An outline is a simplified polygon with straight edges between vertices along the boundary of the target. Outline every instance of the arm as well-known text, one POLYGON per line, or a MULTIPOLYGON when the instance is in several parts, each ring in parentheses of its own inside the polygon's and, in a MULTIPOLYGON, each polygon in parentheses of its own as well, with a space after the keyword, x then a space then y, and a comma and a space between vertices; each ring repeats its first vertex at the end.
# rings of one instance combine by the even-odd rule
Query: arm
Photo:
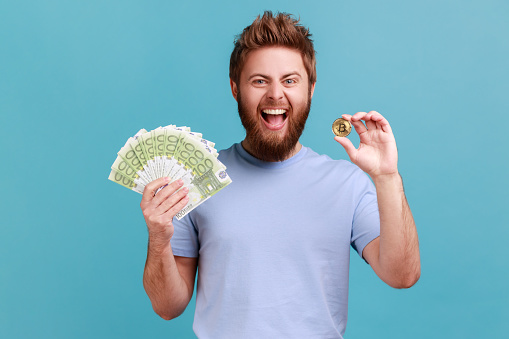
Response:
POLYGON ((175 214, 185 206, 188 200, 186 187, 175 193, 182 185, 182 181, 178 180, 165 187, 154 196, 157 189, 169 182, 169 178, 160 178, 147 185, 144 191, 142 200, 140 205, 148 228, 149 238, 147 257, 143 278, 144 288, 152 303, 154 311, 164 319, 169 320, 182 314, 192 297, 197 266, 197 258, 190 258, 174 256, 171 247, 170 241, 174 231, 172 220, 175 214))
POLYGON ((373 111, 368 113, 362 112, 357 113, 353 116, 343 115, 345 119, 351 121, 360 138, 360 146, 356 150, 351 141, 345 138, 335 137, 336 141, 344 147, 351 160, 371 177, 376 187, 378 204, 380 216, 380 236, 368 244, 364 249, 362 255, 381 279, 389 285, 396 288, 408 288, 415 284, 420 276, 420 260, 417 231, 411 212, 404 193, 403 184, 397 168, 397 150, 395 140, 390 125, 383 116, 373 111), (360 121, 365 120, 366 125, 360 121))

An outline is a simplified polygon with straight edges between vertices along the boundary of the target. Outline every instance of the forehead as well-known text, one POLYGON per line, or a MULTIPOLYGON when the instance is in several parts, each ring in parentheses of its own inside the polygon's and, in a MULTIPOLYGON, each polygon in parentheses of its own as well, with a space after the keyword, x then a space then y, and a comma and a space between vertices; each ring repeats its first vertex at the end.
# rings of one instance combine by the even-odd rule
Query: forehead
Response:
POLYGON ((241 78, 247 78, 255 74, 259 74, 271 77, 278 77, 293 73, 297 73, 303 78, 307 76, 301 53, 294 49, 278 46, 270 46, 261 48, 248 53, 241 73, 241 78))

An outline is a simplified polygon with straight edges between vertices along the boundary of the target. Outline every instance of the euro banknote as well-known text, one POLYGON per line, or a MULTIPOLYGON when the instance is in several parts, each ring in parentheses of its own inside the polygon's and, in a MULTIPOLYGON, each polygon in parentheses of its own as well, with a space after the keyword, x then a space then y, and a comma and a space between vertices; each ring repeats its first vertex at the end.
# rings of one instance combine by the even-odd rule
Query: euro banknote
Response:
POLYGON ((128 139, 122 148, 118 151, 117 156, 111 167, 111 171, 108 179, 138 193, 143 194, 145 186, 152 181, 162 177, 171 177, 171 182, 181 179, 189 190, 188 196, 189 200, 185 207, 176 214, 177 219, 181 219, 195 208, 231 183, 231 179, 226 171, 226 166, 217 159, 218 153, 213 142, 204 139, 202 133, 192 132, 188 126, 178 127, 174 125, 169 125, 149 131, 142 129, 128 139))

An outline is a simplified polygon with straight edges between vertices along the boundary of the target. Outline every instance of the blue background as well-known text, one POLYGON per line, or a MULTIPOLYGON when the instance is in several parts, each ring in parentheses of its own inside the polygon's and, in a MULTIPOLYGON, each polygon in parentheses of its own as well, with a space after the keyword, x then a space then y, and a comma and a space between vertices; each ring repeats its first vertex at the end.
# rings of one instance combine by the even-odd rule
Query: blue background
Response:
POLYGON ((376 110, 385 115, 394 129, 400 156, 399 166, 421 239, 422 279, 410 290, 396 290, 384 285, 356 254, 351 261, 349 320, 345 338, 501 338, 509 332, 508 257, 508 116, 509 3, 505 1, 248 1, 187 1, 0 1, 0 139, 1 143, 0 312, 0 338, 192 338, 194 299, 182 317, 167 323, 154 313, 141 285, 148 236, 139 205, 141 196, 107 180, 109 169, 125 140, 141 128, 151 129, 167 124, 188 125, 224 149, 245 136, 229 89, 228 66, 234 36, 266 9, 286 11, 298 15, 314 35, 318 66, 318 80, 310 117, 301 142, 336 159, 348 157, 333 139, 330 123, 342 113, 376 110))

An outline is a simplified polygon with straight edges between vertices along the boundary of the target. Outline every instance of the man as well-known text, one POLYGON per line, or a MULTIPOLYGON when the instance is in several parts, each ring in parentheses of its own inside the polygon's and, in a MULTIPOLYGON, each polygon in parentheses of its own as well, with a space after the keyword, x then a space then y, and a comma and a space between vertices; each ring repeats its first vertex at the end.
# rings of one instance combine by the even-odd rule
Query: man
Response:
POLYGON ((342 115, 352 123, 360 137, 360 145, 357 150, 347 138, 335 138, 346 150, 352 162, 334 160, 317 154, 298 142, 309 112, 316 81, 314 49, 309 32, 289 15, 266 12, 246 28, 236 41, 230 64, 230 83, 233 96, 238 103, 239 114, 246 131, 246 139, 219 153, 219 158, 227 167, 233 183, 178 222, 172 218, 188 201, 186 187, 177 192, 183 182, 173 182, 155 195, 156 190, 170 181, 163 177, 146 186, 141 203, 149 234, 148 252, 143 284, 155 310, 163 319, 172 319, 182 313, 192 297, 196 272, 199 272, 194 330, 199 338, 342 338, 346 327, 350 244, 367 261, 382 280, 395 288, 409 288, 419 279, 420 263, 416 228, 404 194, 402 182, 397 169, 397 149, 389 123, 377 112, 342 115), (373 180, 376 190, 366 174, 373 180))

